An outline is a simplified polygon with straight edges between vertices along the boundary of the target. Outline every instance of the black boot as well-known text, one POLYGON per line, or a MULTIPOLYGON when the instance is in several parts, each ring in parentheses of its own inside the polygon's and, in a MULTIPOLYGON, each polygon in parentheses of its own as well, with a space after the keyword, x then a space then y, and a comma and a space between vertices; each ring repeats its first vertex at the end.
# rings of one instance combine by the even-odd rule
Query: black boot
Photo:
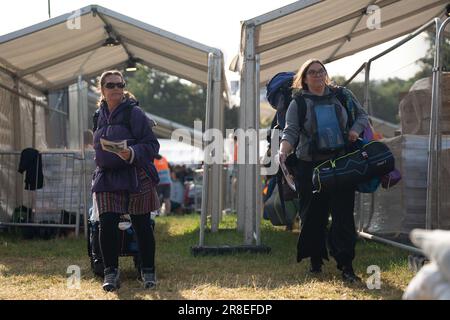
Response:
POLYGON ((361 282, 361 278, 360 278, 355 274, 352 266, 350 265, 346 265, 348 266, 342 266, 342 277, 344 281, 350 283, 354 283, 361 282))
POLYGON ((119 268, 114 268, 110 267, 112 268, 106 268, 104 271, 104 276, 103 289, 108 292, 114 291, 120 288, 120 279, 119 281, 120 273, 118 269, 119 268))
POLYGON ((152 289, 156 287, 156 275, 154 271, 154 269, 144 268, 142 268, 141 273, 141 279, 143 283, 145 289, 152 289))
POLYGON ((315 257, 311 257, 311 263, 310 272, 314 274, 317 274, 322 272, 322 265, 323 263, 322 258, 315 257))

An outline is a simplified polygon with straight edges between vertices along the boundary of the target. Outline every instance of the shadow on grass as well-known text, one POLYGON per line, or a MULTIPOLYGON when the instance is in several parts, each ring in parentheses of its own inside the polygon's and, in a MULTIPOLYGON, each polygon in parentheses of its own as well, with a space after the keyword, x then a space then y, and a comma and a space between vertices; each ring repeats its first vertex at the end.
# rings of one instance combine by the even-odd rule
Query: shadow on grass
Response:
MULTIPOLYGON (((263 223, 262 228, 262 243, 272 248, 270 254, 259 254, 243 253, 227 255, 201 256, 194 256, 190 253, 189 248, 198 244, 199 226, 189 232, 170 236, 164 246, 159 251, 162 259, 159 263, 170 277, 165 280, 177 291, 189 290, 211 286, 227 289, 234 289, 247 288, 265 290, 275 290, 290 287, 307 285, 312 282, 332 283, 338 287, 346 286, 353 289, 366 298, 373 299, 387 298, 392 299, 399 299, 403 292, 402 288, 387 279, 382 279, 382 286, 380 290, 367 288, 366 281, 370 274, 364 274, 369 265, 378 264, 383 273, 393 272, 391 264, 393 257, 406 266, 406 254, 394 248, 383 246, 373 246, 366 242, 358 241, 357 256, 355 263, 356 271, 364 281, 360 284, 346 285, 341 279, 341 273, 335 267, 334 261, 328 262, 322 275, 315 277, 309 273, 309 262, 305 261, 299 264, 295 260, 298 232, 287 232, 280 228, 275 228, 263 223), (178 267, 174 267, 169 264, 172 260, 177 260, 178 267), (366 255, 366 250, 371 253, 366 255)), ((242 244, 243 235, 226 225, 216 233, 206 233, 205 245, 237 245, 242 244)))
MULTIPOLYGON (((356 272, 363 280, 361 284, 347 285, 341 281, 340 274, 332 260, 326 263, 323 274, 316 276, 309 274, 309 261, 296 262, 296 245, 298 232, 287 232, 280 228, 275 228, 263 222, 261 229, 262 243, 272 248, 269 254, 242 253, 227 255, 205 256, 193 256, 190 251, 190 247, 198 245, 199 231, 199 215, 189 215, 181 217, 164 217, 157 220, 155 233, 156 241, 156 265, 158 284, 155 290, 145 290, 137 280, 137 274, 131 258, 120 258, 121 278, 122 288, 115 293, 119 299, 170 299, 174 300, 193 299, 219 299, 231 297, 235 299, 249 298, 230 294, 222 296, 221 291, 230 292, 243 289, 252 292, 261 292, 261 298, 278 299, 269 292, 297 288, 286 295, 290 299, 311 298, 318 299, 322 298, 319 294, 312 296, 307 293, 297 296, 298 287, 308 289, 312 284, 322 286, 327 290, 349 288, 353 290, 355 296, 367 299, 399 299, 403 292, 398 285, 382 278, 382 287, 378 290, 368 290, 365 281, 370 275, 365 273, 367 265, 379 265, 383 273, 395 272, 395 267, 392 263, 393 258, 400 265, 406 261, 406 254, 394 248, 358 241, 355 263, 356 272)), ((24 275, 35 275, 45 277, 60 276, 67 279, 67 265, 79 265, 82 270, 82 280, 101 287, 102 281, 91 272, 85 239, 64 238, 45 241, 29 241, 0 235, 0 265, 4 265, 3 276, 12 278, 24 275), (3 242, 9 243, 4 247, 3 242)), ((226 222, 217 233, 206 232, 206 245, 228 244, 233 245, 243 244, 243 235, 231 229, 233 222, 226 222)))

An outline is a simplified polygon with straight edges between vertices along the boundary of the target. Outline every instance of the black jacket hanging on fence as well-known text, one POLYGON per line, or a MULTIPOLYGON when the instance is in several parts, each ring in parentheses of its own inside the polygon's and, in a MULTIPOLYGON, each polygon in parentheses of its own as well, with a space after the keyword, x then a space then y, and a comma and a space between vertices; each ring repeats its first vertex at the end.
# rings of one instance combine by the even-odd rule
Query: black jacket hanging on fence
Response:
POLYGON ((21 153, 20 161, 19 166, 18 172, 22 174, 26 170, 25 185, 25 190, 32 190, 41 189, 43 186, 42 158, 42 157, 38 150, 31 148, 25 148, 21 153))

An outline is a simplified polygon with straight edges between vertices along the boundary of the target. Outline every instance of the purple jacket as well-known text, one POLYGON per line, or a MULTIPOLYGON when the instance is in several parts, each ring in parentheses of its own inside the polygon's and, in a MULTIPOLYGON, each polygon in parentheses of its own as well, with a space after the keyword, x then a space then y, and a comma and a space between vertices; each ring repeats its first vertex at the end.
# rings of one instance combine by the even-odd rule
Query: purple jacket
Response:
POLYGON ((156 169, 153 164, 154 157, 159 151, 159 143, 151 129, 148 119, 140 107, 138 107, 138 102, 132 99, 126 99, 110 113, 106 104, 102 103, 97 123, 97 129, 94 134, 95 161, 97 166, 93 177, 92 192, 103 192, 126 191, 133 193, 138 193, 141 189, 141 183, 138 177, 138 169, 143 168, 148 176, 156 184, 160 181, 156 169), (131 163, 122 159, 114 153, 103 151, 100 142, 100 137, 112 141, 127 140, 127 144, 132 150, 132 154, 131 163), (130 119, 130 129, 123 123, 124 112, 128 104, 133 106, 130 119))

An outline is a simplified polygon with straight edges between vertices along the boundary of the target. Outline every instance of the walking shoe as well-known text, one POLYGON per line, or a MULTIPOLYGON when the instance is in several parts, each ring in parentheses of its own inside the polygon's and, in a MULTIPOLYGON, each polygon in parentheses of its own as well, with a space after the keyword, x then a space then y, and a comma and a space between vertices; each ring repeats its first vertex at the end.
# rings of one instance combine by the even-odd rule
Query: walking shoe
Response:
POLYGON ((156 287, 156 275, 153 269, 147 269, 143 268, 141 272, 141 279, 143 283, 145 289, 152 289, 156 287))
POLYGON ((353 269, 352 266, 346 266, 342 268, 342 277, 344 281, 350 283, 355 283, 363 281, 355 274, 353 269))
POLYGON ((120 279, 119 281, 120 273, 118 269, 119 268, 106 268, 104 271, 104 276, 103 289, 108 292, 111 292, 116 290, 120 288, 120 279))
POLYGON ((322 266, 323 262, 321 258, 311 257, 311 263, 310 272, 314 274, 317 274, 322 272, 322 266))

